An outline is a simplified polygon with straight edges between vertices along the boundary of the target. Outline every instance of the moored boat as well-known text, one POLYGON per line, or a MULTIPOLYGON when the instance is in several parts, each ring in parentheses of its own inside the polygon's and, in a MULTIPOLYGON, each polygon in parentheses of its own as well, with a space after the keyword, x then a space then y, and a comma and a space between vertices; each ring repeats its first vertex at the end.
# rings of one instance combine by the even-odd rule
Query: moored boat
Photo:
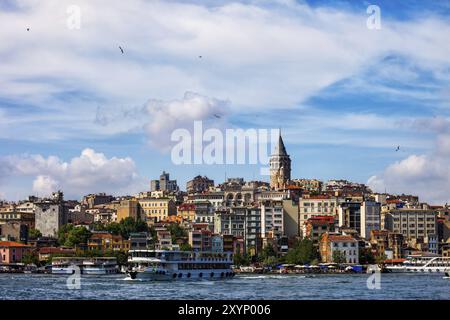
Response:
POLYGON ((95 257, 91 258, 81 257, 56 257, 52 259, 52 274, 71 274, 75 273, 77 268, 80 270, 80 274, 99 275, 114 274, 118 272, 117 261, 115 257, 95 257))
POLYGON ((416 256, 412 255, 407 257, 407 259, 400 264, 394 265, 386 265, 385 268, 388 272, 403 272, 430 273, 434 272, 443 273, 450 268, 450 257, 434 256, 416 256))
POLYGON ((163 250, 129 250, 130 255, 128 260, 130 267, 127 273, 131 279, 164 280, 183 280, 222 279, 234 277, 234 273, 231 267, 233 262, 231 252, 220 253, 214 252, 197 252, 185 251, 163 250))

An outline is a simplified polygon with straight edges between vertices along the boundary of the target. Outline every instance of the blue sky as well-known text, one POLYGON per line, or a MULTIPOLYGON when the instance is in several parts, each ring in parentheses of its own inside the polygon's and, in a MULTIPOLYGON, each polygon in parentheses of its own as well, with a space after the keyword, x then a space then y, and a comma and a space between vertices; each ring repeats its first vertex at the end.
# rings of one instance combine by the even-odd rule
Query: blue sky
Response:
POLYGON ((0 3, 0 22, 9 27, 0 29, 0 198, 16 200, 31 194, 45 195, 55 188, 62 188, 70 197, 79 198, 85 193, 106 191, 115 194, 132 193, 149 189, 148 182, 165 170, 184 188, 186 181, 200 173, 221 182, 225 176, 267 180, 267 176, 259 176, 259 165, 174 165, 170 158, 170 133, 177 128, 190 128, 196 119, 214 128, 282 128, 285 143, 293 161, 292 176, 324 179, 342 178, 370 184, 377 191, 415 193, 431 203, 444 203, 450 200, 446 190, 450 190, 450 140, 448 131, 450 103, 450 1, 264 1, 128 1, 75 1, 81 10, 81 29, 69 30, 67 7, 74 1, 43 2, 7 0, 0 3), (381 30, 369 30, 366 26, 367 8, 372 3, 381 8, 381 30), (125 55, 120 53, 118 46, 125 48, 125 55))

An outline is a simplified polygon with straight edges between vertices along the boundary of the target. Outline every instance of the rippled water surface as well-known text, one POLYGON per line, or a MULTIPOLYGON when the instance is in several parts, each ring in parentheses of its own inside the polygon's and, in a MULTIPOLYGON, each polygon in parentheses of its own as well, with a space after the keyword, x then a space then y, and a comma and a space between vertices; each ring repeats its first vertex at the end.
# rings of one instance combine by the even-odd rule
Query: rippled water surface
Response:
POLYGON ((444 279, 442 274, 381 274, 381 290, 368 290, 367 285, 368 274, 327 275, 239 275, 232 279, 220 281, 192 281, 154 282, 130 280, 125 280, 125 275, 103 276, 81 276, 81 290, 67 289, 67 277, 59 275, 27 274, 0 274, 0 299, 128 299, 277 299, 400 299, 441 299, 450 300, 450 279, 444 279))

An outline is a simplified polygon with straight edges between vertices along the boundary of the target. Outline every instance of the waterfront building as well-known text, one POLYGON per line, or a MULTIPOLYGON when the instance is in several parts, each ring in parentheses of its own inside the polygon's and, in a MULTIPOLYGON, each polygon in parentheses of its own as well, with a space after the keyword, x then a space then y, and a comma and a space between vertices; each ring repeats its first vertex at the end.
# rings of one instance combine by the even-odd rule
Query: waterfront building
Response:
POLYGON ((209 188, 214 186, 214 181, 210 179, 205 176, 201 177, 203 176, 198 175, 191 180, 186 183, 186 190, 188 194, 202 193, 209 190, 209 188))
POLYGON ((388 239, 389 235, 389 231, 387 230, 371 230, 371 236, 369 242, 371 246, 373 255, 381 257, 386 254, 386 252, 389 248, 389 243, 388 239))
POLYGON ((217 234, 213 234, 211 237, 211 251, 213 252, 220 253, 224 252, 224 242, 222 236, 217 234))
POLYGON ((386 255, 390 259, 400 259, 404 254, 403 250, 404 248, 404 239, 402 234, 389 232, 388 230, 371 230, 371 236, 369 242, 372 249, 372 253, 376 256, 383 257, 381 256, 386 255), (388 256, 390 252, 390 257, 388 256))
POLYGON ((334 232, 335 222, 335 218, 332 216, 315 216, 310 218, 304 223, 303 228, 303 237, 312 240, 315 246, 319 246, 320 239, 324 233, 330 233, 334 232))
POLYGON ((231 235, 235 237, 242 237, 245 245, 245 251, 250 254, 256 254, 261 251, 264 245, 271 243, 278 243, 278 241, 284 234, 284 224, 283 201, 266 201, 257 205, 244 207, 242 206, 231 207, 216 211, 215 218, 214 232, 223 235, 231 235))
POLYGON ((437 216, 436 212, 432 210, 414 209, 402 208, 404 209, 395 209, 388 212, 385 217, 385 223, 386 229, 394 233, 401 233, 410 246, 417 248, 421 248, 422 245, 427 243, 429 235, 435 235, 437 232, 437 216))
POLYGON ((168 250, 173 249, 172 238, 172 236, 170 232, 165 227, 161 227, 159 226, 155 228, 157 238, 157 242, 155 246, 155 249, 162 250, 168 250))
POLYGON ((438 238, 437 234, 433 234, 429 233, 425 238, 425 242, 427 245, 427 252, 437 255, 438 255, 439 251, 438 242, 438 238))
POLYGON ((98 250, 103 252, 108 251, 128 251, 130 248, 130 240, 126 239, 123 239, 121 235, 114 235, 108 232, 100 231, 94 231, 91 237, 88 241, 87 245, 89 250, 98 250))
POLYGON ((231 235, 222 234, 221 236, 223 240, 223 251, 226 252, 232 252, 236 254, 244 254, 245 250, 244 240, 243 237, 238 237, 231 235))
POLYGON ((289 155, 287 154, 282 137, 280 131, 278 142, 273 153, 270 158, 269 162, 270 168, 270 186, 272 189, 279 190, 284 189, 288 186, 291 179, 291 160, 289 155))
POLYGON ((145 232, 138 232, 134 233, 130 233, 129 238, 130 246, 130 250, 148 249, 149 247, 153 242, 150 235, 145 232))
POLYGON ((320 241, 320 251, 322 262, 327 263, 332 263, 338 261, 334 261, 335 252, 338 251, 345 258, 345 263, 352 264, 359 264, 359 250, 358 241, 353 238, 353 237, 346 235, 333 234, 329 233, 324 233, 320 241))
POLYGON ((16 242, 10 241, 0 241, 0 265, 17 264, 22 262, 23 256, 32 252, 33 248, 32 246, 16 242))
POLYGON ((351 202, 347 201, 340 204, 338 208, 338 220, 339 218, 338 226, 341 228, 347 228, 355 230, 359 234, 361 234, 361 202, 351 202))
POLYGON ((215 233, 237 237, 245 238, 246 232, 245 224, 247 217, 247 209, 243 207, 236 207, 232 208, 226 208, 216 211, 215 218, 215 233))
POLYGON ((189 238, 188 242, 191 247, 193 251, 211 251, 212 247, 212 233, 209 229, 208 223, 196 223, 192 225, 192 230, 188 232, 189 238))
POLYGON ((442 252, 442 256, 445 257, 450 258, 450 241, 446 241, 448 242, 442 244, 441 250, 442 252))
POLYGON ((38 258, 40 262, 44 262, 49 261, 52 256, 60 255, 61 256, 72 256, 76 253, 75 249, 70 248, 56 247, 42 247, 38 249, 38 258))

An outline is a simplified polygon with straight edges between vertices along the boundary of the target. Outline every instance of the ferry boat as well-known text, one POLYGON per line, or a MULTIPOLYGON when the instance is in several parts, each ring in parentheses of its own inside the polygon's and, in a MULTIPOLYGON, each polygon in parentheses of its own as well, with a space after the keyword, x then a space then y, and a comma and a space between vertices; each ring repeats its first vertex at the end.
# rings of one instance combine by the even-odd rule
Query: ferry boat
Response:
POLYGON ((396 265, 386 265, 384 269, 388 272, 427 272, 429 273, 434 272, 443 273, 450 268, 450 257, 434 256, 408 256, 406 260, 402 264, 396 265))
POLYGON ((128 262, 130 266, 127 272, 128 276, 132 279, 163 280, 190 280, 213 279, 221 279, 230 278, 235 275, 231 267, 233 262, 231 252, 218 253, 216 252, 198 252, 186 251, 164 250, 130 250, 128 262))
POLYGON ((74 266, 79 268, 81 274, 94 275, 101 275, 114 274, 118 272, 117 261, 115 257, 95 257, 91 258, 81 257, 56 257, 52 259, 52 274, 72 274, 76 272, 74 266))

